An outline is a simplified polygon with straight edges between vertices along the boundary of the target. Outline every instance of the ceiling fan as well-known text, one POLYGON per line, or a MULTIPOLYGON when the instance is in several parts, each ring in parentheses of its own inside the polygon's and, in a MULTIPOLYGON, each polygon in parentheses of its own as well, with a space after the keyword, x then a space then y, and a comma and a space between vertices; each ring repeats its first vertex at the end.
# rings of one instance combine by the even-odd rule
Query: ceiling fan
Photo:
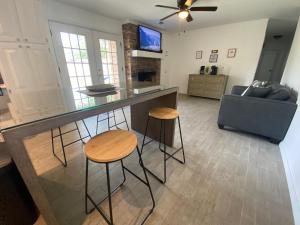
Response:
POLYGON ((163 21, 175 15, 177 15, 182 19, 186 19, 187 22, 189 22, 193 21, 193 17, 192 17, 190 12, 193 11, 216 11, 218 7, 213 6, 195 7, 190 7, 198 0, 177 0, 177 7, 161 5, 154 5, 157 7, 172 9, 177 10, 176 12, 169 15, 161 19, 159 23, 163 25, 163 21))

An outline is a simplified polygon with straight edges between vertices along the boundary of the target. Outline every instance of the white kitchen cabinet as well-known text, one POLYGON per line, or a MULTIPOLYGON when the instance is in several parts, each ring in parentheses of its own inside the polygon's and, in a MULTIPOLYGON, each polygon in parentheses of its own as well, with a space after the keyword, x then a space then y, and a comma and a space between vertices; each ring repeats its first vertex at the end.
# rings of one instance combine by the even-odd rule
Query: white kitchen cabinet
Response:
POLYGON ((48 42, 45 30, 46 29, 46 25, 43 17, 41 13, 42 12, 41 8, 41 4, 40 0, 14 0, 16 4, 17 12, 19 19, 23 41, 31 43, 44 43, 48 42))
POLYGON ((17 41, 21 41, 21 36, 22 36, 18 18, 16 7, 14 0, 0 0, 0 41, 9 41, 13 42, 17 41))
POLYGON ((45 115, 55 114, 56 111, 63 111, 64 107, 63 93, 60 87, 56 69, 52 56, 46 44, 44 45, 28 44, 24 45, 16 43, 0 43, 0 70, 4 80, 8 88, 8 94, 17 116, 16 121, 29 121, 33 118, 43 117, 45 115), (43 90, 43 95, 36 95, 36 90, 43 90), (52 95, 57 101, 53 102, 49 101, 52 95))
POLYGON ((20 44, 16 43, 0 43, 0 67, 1 73, 6 85, 9 90, 17 90, 28 89, 32 88, 36 86, 36 82, 35 77, 30 66, 25 47, 20 44))
POLYGON ((42 15, 41 4, 40 0, 0 0, 0 41, 17 42, 40 43, 38 44, 47 43, 46 24, 42 15))
POLYGON ((53 57, 47 45, 26 45, 25 49, 28 55, 28 58, 32 67, 33 71, 34 72, 36 81, 39 86, 39 88, 44 88, 42 89, 49 88, 56 88, 60 87, 59 80, 57 74, 58 74, 58 70, 53 57))

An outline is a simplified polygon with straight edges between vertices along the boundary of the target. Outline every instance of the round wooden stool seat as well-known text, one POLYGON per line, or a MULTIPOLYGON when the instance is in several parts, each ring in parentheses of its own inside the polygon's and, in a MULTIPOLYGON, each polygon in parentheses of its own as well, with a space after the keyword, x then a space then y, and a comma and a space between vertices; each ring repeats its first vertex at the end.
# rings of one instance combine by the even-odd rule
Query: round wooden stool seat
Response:
POLYGON ((164 107, 160 107, 158 108, 154 108, 149 111, 149 116, 158 119, 165 120, 176 119, 179 115, 178 111, 175 109, 164 107))
POLYGON ((107 163, 116 161, 124 158, 132 153, 135 149, 137 145, 137 139, 136 135, 132 132, 123 130, 111 130, 98 135, 89 140, 85 146, 84 151, 87 158, 93 161, 101 163, 107 163))

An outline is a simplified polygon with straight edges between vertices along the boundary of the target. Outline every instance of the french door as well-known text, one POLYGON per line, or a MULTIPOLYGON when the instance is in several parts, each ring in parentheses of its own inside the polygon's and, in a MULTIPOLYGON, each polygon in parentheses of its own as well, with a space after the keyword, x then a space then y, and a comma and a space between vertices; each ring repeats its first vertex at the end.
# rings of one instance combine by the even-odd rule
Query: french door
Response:
POLYGON ((113 84, 117 86, 123 86, 124 82, 123 63, 123 57, 121 46, 121 37, 116 36, 95 31, 75 26, 51 22, 50 24, 56 56, 60 70, 62 81, 67 99, 72 99, 75 101, 70 101, 73 107, 80 108, 95 104, 94 102, 94 98, 90 98, 85 95, 80 93, 81 90, 85 90, 86 86, 104 83, 109 84, 113 84))

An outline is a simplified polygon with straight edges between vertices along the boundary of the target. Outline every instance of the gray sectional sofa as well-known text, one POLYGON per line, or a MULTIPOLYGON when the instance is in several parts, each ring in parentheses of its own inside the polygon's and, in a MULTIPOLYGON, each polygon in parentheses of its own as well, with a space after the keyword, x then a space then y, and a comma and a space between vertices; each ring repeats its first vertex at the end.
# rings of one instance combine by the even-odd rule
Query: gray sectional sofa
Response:
POLYGON ((218 120, 218 125, 220 129, 222 129, 227 126, 238 130, 260 135, 269 138, 271 142, 278 143, 283 140, 286 134, 297 108, 297 95, 295 92, 291 92, 291 96, 285 100, 276 100, 263 97, 240 96, 247 88, 247 86, 234 86, 230 95, 225 95, 222 97, 218 120))

